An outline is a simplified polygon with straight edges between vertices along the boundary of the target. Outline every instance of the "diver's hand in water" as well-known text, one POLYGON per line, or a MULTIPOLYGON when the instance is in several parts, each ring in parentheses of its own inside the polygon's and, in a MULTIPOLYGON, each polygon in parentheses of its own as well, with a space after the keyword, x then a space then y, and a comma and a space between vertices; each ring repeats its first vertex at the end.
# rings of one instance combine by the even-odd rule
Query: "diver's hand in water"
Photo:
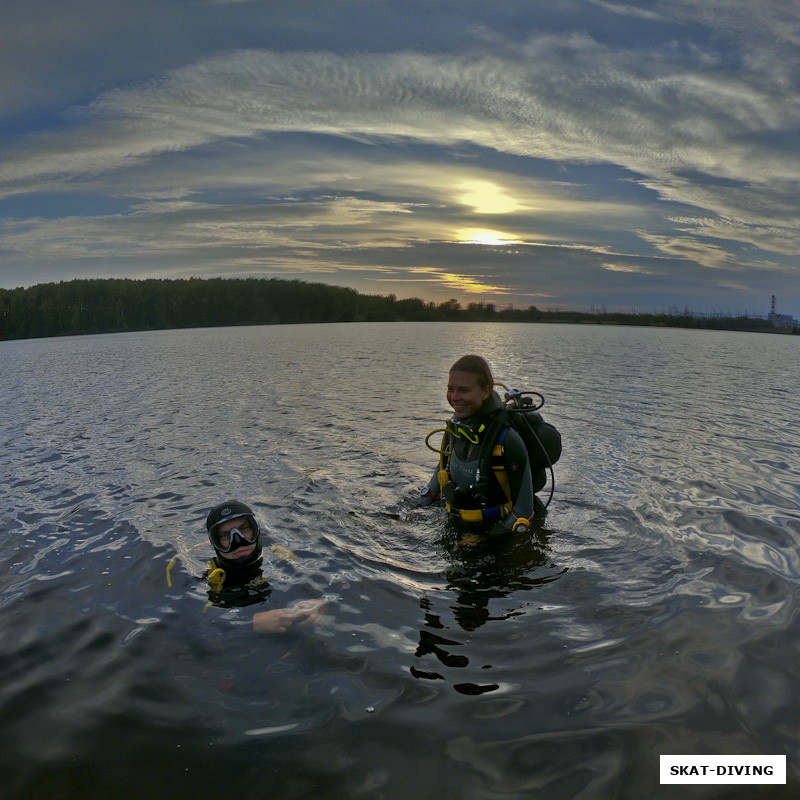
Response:
POLYGON ((327 602, 323 600, 306 600, 297 602, 290 607, 255 613, 253 617, 253 628, 258 633, 284 633, 293 625, 305 625, 317 622, 324 616, 324 608, 327 602))
POLYGON ((440 499, 440 495, 433 493, 429 488, 417 497, 416 504, 419 507, 427 507, 440 499))

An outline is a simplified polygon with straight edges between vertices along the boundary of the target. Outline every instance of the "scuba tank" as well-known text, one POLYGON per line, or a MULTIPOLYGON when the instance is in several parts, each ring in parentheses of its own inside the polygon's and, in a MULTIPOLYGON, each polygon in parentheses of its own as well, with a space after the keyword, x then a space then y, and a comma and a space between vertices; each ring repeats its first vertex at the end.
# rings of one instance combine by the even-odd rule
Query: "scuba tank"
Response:
POLYGON ((532 391, 506 390, 504 397, 506 410, 510 416, 510 424, 520 435, 526 445, 532 473, 553 467, 560 457, 562 450, 561 434, 552 424, 545 422, 538 410, 544 405, 544 398, 540 393, 532 391), (535 405, 532 396, 539 397, 539 402, 535 405))

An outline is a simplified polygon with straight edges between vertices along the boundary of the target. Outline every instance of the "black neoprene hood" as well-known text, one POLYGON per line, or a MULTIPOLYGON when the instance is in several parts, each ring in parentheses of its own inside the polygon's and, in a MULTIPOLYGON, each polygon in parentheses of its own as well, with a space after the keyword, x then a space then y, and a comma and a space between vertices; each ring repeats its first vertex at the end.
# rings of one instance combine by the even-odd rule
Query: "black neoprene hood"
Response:
POLYGON ((250 507, 243 503, 237 500, 231 500, 214 507, 209 513, 206 522, 206 529, 210 533, 213 528, 220 524, 232 519, 239 517, 250 517, 254 519, 254 513, 250 507))

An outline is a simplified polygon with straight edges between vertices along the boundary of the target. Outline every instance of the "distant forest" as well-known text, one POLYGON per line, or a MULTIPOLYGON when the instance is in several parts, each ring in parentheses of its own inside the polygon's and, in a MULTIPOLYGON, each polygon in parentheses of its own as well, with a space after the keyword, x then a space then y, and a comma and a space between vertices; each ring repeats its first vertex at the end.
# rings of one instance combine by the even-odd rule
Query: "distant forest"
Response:
POLYGON ((475 302, 463 307, 455 298, 438 304, 414 298, 398 300, 394 295, 384 296, 361 294, 352 289, 296 280, 266 279, 189 279, 181 280, 92 279, 43 284, 27 288, 0 289, 0 340, 178 328, 307 323, 392 321, 473 321, 575 323, 705 328, 799 334, 798 330, 777 329, 768 319, 748 317, 700 317, 688 313, 584 313, 532 307, 499 309, 492 303, 475 302))

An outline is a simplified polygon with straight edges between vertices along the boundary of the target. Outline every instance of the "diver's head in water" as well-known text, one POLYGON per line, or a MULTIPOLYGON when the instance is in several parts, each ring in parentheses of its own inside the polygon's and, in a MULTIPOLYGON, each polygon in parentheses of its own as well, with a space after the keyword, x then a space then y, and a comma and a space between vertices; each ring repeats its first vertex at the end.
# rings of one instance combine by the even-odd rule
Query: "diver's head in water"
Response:
POLYGON ((248 567, 257 563, 261 557, 262 546, 259 527, 252 510, 245 504, 237 500, 231 500, 217 506, 210 511, 206 523, 209 539, 215 551, 217 559, 221 566, 234 569, 248 567))

